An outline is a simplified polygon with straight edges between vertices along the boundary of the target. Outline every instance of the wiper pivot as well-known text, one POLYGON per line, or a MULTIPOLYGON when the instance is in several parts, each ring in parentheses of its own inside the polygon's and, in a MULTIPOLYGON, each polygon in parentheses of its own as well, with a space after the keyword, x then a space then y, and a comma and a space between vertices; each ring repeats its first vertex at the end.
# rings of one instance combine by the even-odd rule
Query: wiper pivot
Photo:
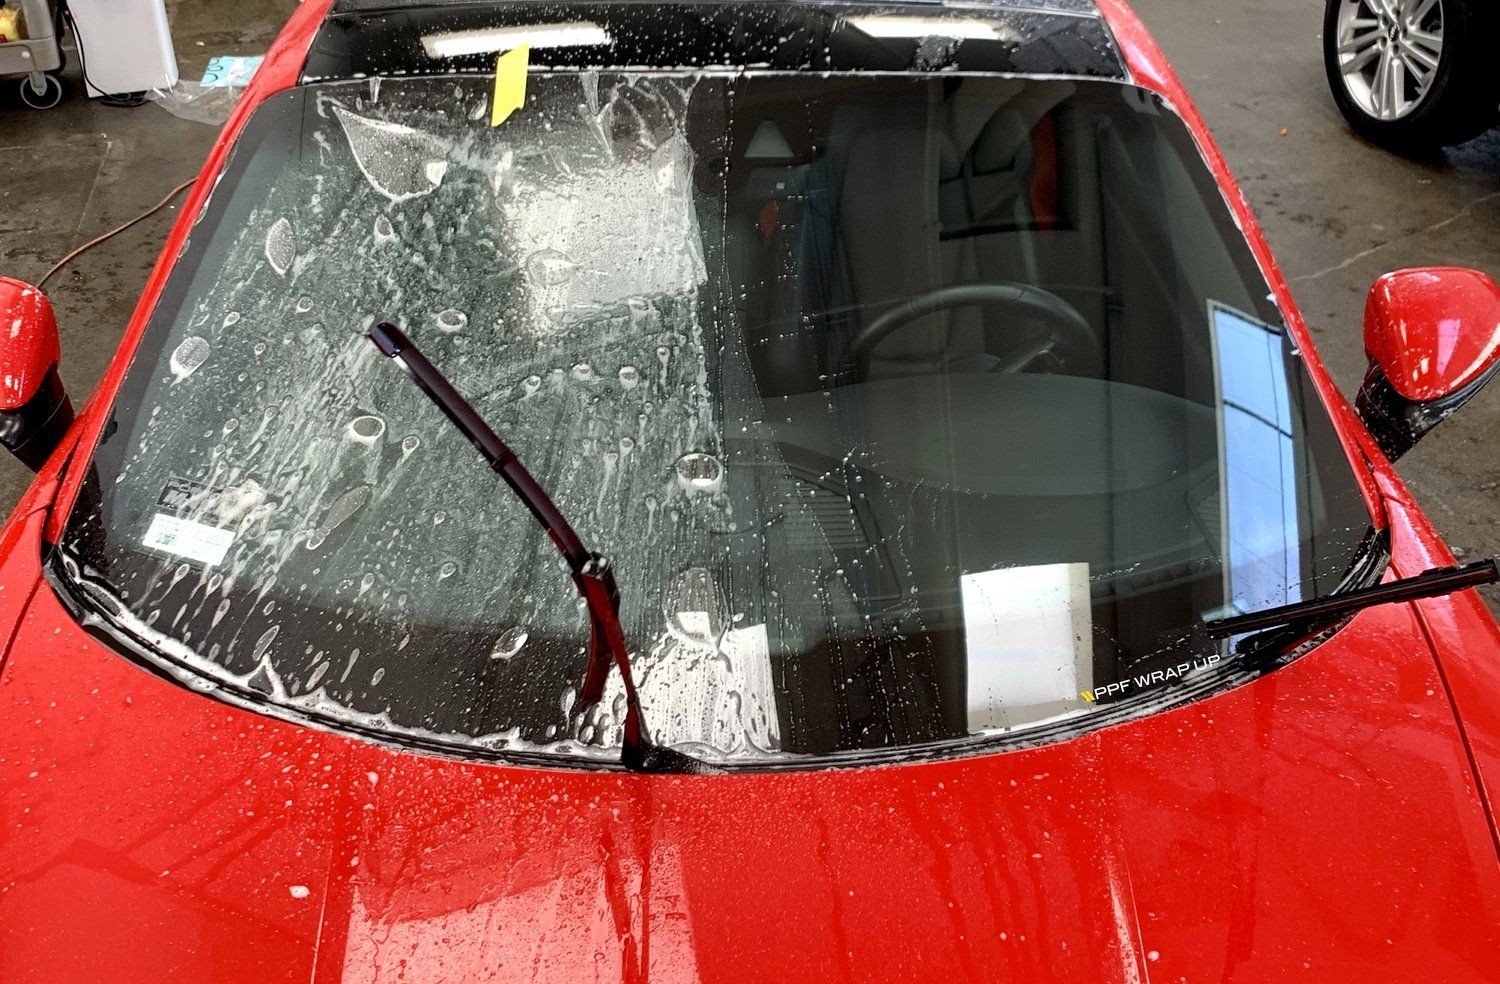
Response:
POLYGON ((1204 621, 1204 629, 1210 638, 1220 639, 1260 630, 1288 626, 1313 625, 1377 605, 1443 595, 1462 589, 1500 581, 1500 568, 1492 558, 1455 567, 1435 568, 1418 575, 1364 588, 1356 589, 1256 612, 1204 621))
POLYGON ((710 772, 719 771, 687 754, 652 744, 644 723, 619 614, 620 592, 607 558, 587 548, 553 501, 513 452, 397 326, 379 322, 367 335, 380 351, 399 365, 472 443, 495 472, 499 473, 545 530, 564 559, 588 610, 590 622, 589 662, 579 699, 580 709, 587 709, 601 700, 612 662, 620 671, 626 702, 621 762, 631 770, 654 772, 710 772))

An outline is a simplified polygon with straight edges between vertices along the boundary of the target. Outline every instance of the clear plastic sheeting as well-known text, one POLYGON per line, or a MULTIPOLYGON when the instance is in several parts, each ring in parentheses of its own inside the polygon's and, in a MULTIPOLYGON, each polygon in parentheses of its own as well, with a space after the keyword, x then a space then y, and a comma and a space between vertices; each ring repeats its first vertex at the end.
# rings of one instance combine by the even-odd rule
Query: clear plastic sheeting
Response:
POLYGON ((182 119, 218 126, 222 126, 228 119, 244 90, 244 86, 205 85, 187 80, 180 80, 168 88, 151 89, 145 98, 171 114, 182 119))
POLYGON ((178 118, 215 125, 224 124, 262 61, 264 56, 215 56, 210 61, 200 82, 179 80, 168 88, 159 88, 148 91, 146 98, 178 118))

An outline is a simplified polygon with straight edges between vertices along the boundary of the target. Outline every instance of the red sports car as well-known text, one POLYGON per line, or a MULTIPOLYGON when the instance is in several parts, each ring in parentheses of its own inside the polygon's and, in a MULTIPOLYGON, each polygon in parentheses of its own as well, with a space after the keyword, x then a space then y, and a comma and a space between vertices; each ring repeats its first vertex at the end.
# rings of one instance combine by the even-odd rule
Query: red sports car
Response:
POLYGON ((1457 566, 1389 464, 1497 372, 1500 289, 1483 273, 1407 270, 1376 283, 1364 325, 1372 369, 1353 408, 1335 390, 1244 200, 1173 74, 1122 0, 920 4, 307 0, 271 51, 207 163, 101 385, 76 417, 57 377, 57 330, 39 290, 0 281, 0 439, 40 471, 0 538, 0 981, 29 982, 954 981, 1500 981, 1500 631, 1472 588, 1496 577, 1491 561, 1457 566))

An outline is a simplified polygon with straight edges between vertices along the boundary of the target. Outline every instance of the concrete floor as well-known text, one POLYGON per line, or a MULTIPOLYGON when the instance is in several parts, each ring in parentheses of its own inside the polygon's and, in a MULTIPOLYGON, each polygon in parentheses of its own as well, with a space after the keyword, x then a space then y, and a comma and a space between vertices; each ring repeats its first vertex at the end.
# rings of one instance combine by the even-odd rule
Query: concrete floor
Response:
MULTIPOLYGON (((1161 42, 1241 179, 1339 385, 1352 396, 1365 370, 1360 331, 1365 291, 1378 274, 1408 265, 1470 265, 1500 277, 1500 130, 1427 162, 1405 161, 1365 145, 1347 130, 1328 96, 1320 59, 1321 0, 1135 0, 1135 7, 1161 42)), ((111 109, 81 99, 76 66, 68 71, 74 98, 48 114, 20 110, 8 83, 0 97, 0 273, 35 281, 65 252, 156 203, 169 188, 195 173, 215 137, 215 128, 177 119, 153 105, 131 110, 111 109)), ((1456 549, 1471 557, 1500 554, 1500 387, 1497 383, 1427 439, 1399 465, 1428 512, 1456 549)), ((90 390, 110 359, 174 214, 172 209, 83 256, 47 286, 62 325, 65 381, 78 399, 90 390)), ((259 54, 296 3, 289 0, 168 0, 183 79, 198 79, 210 54, 259 54)), ((0 458, 0 506, 13 502, 29 479, 26 471, 7 458, 0 458)), ((1500 590, 1486 595, 1500 612, 1500 590)))

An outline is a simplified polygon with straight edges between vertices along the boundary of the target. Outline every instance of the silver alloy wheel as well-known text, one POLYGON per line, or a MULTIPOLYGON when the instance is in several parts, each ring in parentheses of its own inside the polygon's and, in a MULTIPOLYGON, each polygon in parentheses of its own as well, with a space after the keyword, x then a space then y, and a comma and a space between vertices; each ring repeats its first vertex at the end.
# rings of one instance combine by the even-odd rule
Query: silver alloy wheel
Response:
POLYGON ((1443 0, 1339 0, 1337 47, 1340 71, 1347 96, 1365 113, 1375 120, 1388 121, 1400 120, 1418 109, 1432 88, 1443 49, 1444 27, 1443 0))

